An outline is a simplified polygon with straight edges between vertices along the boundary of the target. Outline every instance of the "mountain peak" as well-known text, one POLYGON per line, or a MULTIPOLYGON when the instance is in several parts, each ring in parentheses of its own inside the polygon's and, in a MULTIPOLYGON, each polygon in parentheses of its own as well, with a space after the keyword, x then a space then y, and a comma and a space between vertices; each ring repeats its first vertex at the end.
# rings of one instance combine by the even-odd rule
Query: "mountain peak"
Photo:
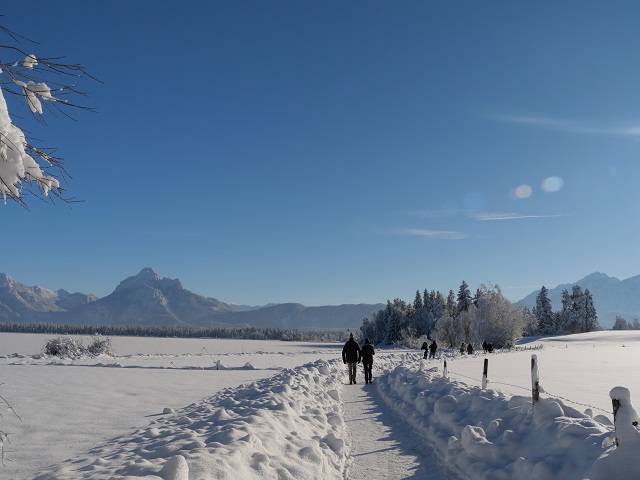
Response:
POLYGON ((586 279, 595 280, 606 280, 615 277, 611 277, 606 274, 599 272, 596 271, 588 275, 581 280, 588 280, 586 279))
POLYGON ((156 281, 161 279, 164 278, 159 275, 159 274, 155 272, 153 268, 149 267, 144 267, 138 274, 130 278, 137 278, 152 279, 156 281))
POLYGON ((150 267, 144 267, 137 275, 129 277, 124 280, 116 287, 115 292, 116 292, 128 289, 135 289, 147 286, 160 289, 170 287, 175 287, 182 289, 183 287, 181 283, 178 279, 173 280, 163 277, 157 273, 150 267))

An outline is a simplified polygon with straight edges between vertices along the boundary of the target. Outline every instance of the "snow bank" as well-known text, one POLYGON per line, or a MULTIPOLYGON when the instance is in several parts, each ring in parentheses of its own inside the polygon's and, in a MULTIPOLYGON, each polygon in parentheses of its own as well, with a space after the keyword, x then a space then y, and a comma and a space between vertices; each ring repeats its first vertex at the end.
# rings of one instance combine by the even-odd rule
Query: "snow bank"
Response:
POLYGON ((78 478, 103 479, 153 479, 222 478, 255 479, 271 478, 288 479, 342 479, 348 453, 345 447, 345 426, 341 415, 340 398, 342 363, 319 360, 237 388, 224 390, 213 396, 153 422, 129 436, 118 438, 92 450, 85 456, 67 461, 50 471, 41 473, 36 479, 45 480, 78 478))
MULTIPOLYGON (((640 479, 640 467, 637 462, 640 445, 639 417, 631 402, 631 389, 611 386, 624 379, 633 387, 632 367, 622 372, 611 365, 632 365, 629 359, 637 358, 637 351, 616 345, 614 349, 600 348, 594 356, 594 346, 567 348, 564 344, 538 352, 545 365, 555 365, 544 377, 545 387, 553 392, 588 370, 592 376, 586 389, 611 392, 606 401, 617 400, 615 429, 605 415, 592 416, 592 408, 583 413, 567 405, 572 402, 542 391, 540 402, 532 403, 531 397, 477 387, 455 380, 459 376, 475 381, 480 364, 475 357, 451 361, 450 379, 439 372, 440 362, 422 360, 418 351, 405 354, 378 352, 374 364, 374 385, 344 386, 345 368, 341 362, 320 360, 284 370, 271 377, 225 390, 180 410, 158 405, 157 420, 131 434, 114 438, 92 450, 40 473, 39 479, 124 479, 251 478, 346 478, 354 444, 344 419, 344 400, 347 389, 376 389, 379 397, 396 414, 402 430, 408 423, 423 442, 422 455, 438 459, 465 479, 573 480, 640 479)), ((488 384, 515 387, 527 374, 526 391, 530 389, 531 352, 494 354, 492 378, 508 382, 488 384)), ((225 367, 220 375, 245 375, 275 360, 253 354, 251 362, 242 361, 243 367, 225 367)), ((165 357, 163 363, 199 362, 210 365, 211 357, 165 357)), ((570 391, 569 397, 593 405, 596 397, 577 389, 570 391)), ((192 374, 189 368, 174 364, 173 381, 192 374)), ((375 438, 365 451, 380 452, 375 438)), ((6 358, 25 369, 24 359, 6 358)), ((538 366, 534 366, 534 379, 539 379, 538 366)), ((299 362, 306 354, 288 360, 299 362)), ((129 359, 118 359, 129 367, 129 359)))
POLYGON ((611 446, 597 461, 593 466, 589 476, 591 480, 607 480, 613 478, 617 480, 624 479, 638 478, 638 453, 640 453, 640 433, 638 429, 640 419, 631 402, 631 396, 629 390, 624 387, 616 387, 610 391, 610 396, 614 403, 617 403, 615 417, 615 436, 610 439, 611 446))
MULTIPOLYGON (((382 376, 377 384, 379 391, 386 402, 408 423, 414 427, 448 464, 466 478, 477 479, 523 479, 540 480, 588 478, 592 467, 604 451, 603 447, 611 435, 611 428, 564 404, 561 400, 550 398, 541 399, 532 409, 531 397, 509 396, 491 389, 484 390, 444 378, 440 372, 424 369, 425 363, 405 359, 406 365, 394 366, 394 362, 389 358, 388 373, 382 376)), ((616 480, 638 478, 638 469, 627 470, 627 475, 617 476, 616 480)))

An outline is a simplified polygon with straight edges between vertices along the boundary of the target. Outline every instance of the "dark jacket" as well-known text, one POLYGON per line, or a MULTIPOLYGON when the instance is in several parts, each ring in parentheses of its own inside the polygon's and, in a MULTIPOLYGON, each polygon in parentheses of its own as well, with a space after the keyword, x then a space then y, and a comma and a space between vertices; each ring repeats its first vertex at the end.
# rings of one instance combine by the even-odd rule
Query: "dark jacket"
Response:
POLYGON ((365 363, 373 363, 373 355, 375 355, 375 353, 374 346, 370 343, 366 343, 362 346, 361 350, 361 354, 362 362, 365 363))
POLYGON ((437 349, 438 348, 436 343, 434 340, 430 346, 429 347, 429 351, 430 349, 431 353, 434 353, 437 349))
POLYGON ((345 343, 343 348, 342 355, 343 361, 348 363, 359 362, 361 358, 361 351, 360 347, 356 341, 352 338, 345 343))

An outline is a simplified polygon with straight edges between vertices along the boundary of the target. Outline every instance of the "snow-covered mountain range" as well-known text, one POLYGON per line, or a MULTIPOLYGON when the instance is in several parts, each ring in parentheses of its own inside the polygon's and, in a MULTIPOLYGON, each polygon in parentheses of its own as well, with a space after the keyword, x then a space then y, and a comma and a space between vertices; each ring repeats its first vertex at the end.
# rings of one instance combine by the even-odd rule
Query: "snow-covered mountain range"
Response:
MULTIPOLYGON (((43 322, 77 324, 192 326, 203 327, 230 325, 246 325, 262 327, 295 328, 360 328, 362 319, 383 308, 385 304, 368 304, 308 307, 298 303, 272 304, 259 307, 236 305, 196 294, 184 288, 180 280, 164 278, 151 268, 144 268, 138 274, 122 280, 112 293, 102 298, 89 294, 69 292, 65 290, 55 291, 38 286, 27 286, 0 272, 0 321, 19 322, 43 322)), ((623 280, 599 272, 595 272, 575 282, 559 285, 554 288, 547 286, 554 311, 561 309, 561 293, 565 288, 571 293, 572 286, 577 284, 592 293, 601 326, 606 329, 612 328, 616 315, 621 315, 630 322, 635 318, 640 318, 640 275, 623 280)), ((538 289, 515 304, 534 308, 538 289)))
POLYGON ((208 327, 224 325, 247 325, 263 327, 296 328, 300 329, 315 328, 359 328, 363 318, 382 308, 382 304, 369 305, 365 304, 318 307, 306 307, 300 304, 291 303, 258 307, 248 307, 225 303, 217 299, 202 296, 185 289, 180 280, 161 277, 151 268, 144 268, 137 275, 124 279, 112 293, 102 298, 80 293, 70 293, 64 290, 53 291, 39 286, 31 287, 24 285, 5 274, 0 274, 0 321, 19 322, 44 322, 72 324, 117 325, 147 325, 208 327))
MULTIPOLYGON (((557 285, 553 289, 545 285, 549 291, 548 295, 554 311, 562 309, 561 292, 566 289, 570 294, 574 285, 580 285, 583 291, 588 288, 593 297, 600 324, 604 329, 610 329, 613 325, 616 316, 620 315, 630 322, 635 318, 640 318, 640 275, 623 280, 598 272, 595 272, 573 283, 557 285)), ((536 303, 536 297, 539 293, 539 288, 515 304, 517 305, 526 306, 532 309, 536 303)))

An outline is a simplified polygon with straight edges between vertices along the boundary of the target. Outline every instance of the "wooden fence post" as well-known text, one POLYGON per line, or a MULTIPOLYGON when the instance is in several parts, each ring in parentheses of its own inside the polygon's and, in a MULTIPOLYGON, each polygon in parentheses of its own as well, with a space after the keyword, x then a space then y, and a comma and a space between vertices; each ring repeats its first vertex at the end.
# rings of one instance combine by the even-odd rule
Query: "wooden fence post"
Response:
POLYGON ((487 387, 488 379, 488 360, 486 357, 484 360, 483 376, 482 383, 482 388, 484 391, 487 387))
POLYGON ((611 389, 610 396, 612 403, 614 420, 615 442, 616 446, 619 446, 619 440, 621 436, 625 439, 630 438, 630 432, 633 431, 633 438, 636 434, 635 430, 638 429, 637 414, 631 403, 631 398, 629 388, 619 386, 611 389), (624 407, 626 411, 625 415, 619 415, 620 409, 624 407), (621 416, 624 420, 621 423, 621 416))
POLYGON ((444 362, 443 375, 443 377, 448 378, 448 373, 447 362, 445 358, 444 362))
POLYGON ((531 357, 531 369, 532 391, 532 401, 534 405, 539 401, 540 390, 539 389, 539 376, 537 360, 537 355, 533 354, 531 357))

